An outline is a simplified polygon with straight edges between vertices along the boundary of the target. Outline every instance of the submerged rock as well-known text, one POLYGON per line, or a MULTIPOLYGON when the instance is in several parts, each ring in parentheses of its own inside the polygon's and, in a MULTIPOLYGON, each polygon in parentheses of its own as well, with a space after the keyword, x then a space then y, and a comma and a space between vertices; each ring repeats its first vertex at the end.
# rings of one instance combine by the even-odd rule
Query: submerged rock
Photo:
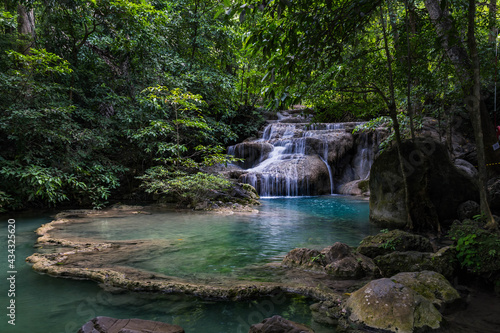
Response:
POLYGON ((430 301, 409 287, 388 278, 378 279, 370 282, 362 288, 352 294, 346 303, 346 307, 349 320, 354 323, 367 326, 372 328, 401 333, 411 333, 428 329, 436 329, 440 327, 442 321, 442 317, 440 313, 430 301))
POLYGON ((368 257, 373 258, 396 251, 408 251, 431 252, 433 249, 430 241, 428 238, 399 230, 393 230, 388 232, 366 237, 361 242, 357 249, 358 252, 368 257))
POLYGON ((342 319, 345 315, 345 311, 343 308, 343 300, 339 298, 340 299, 334 300, 323 301, 316 303, 312 304, 310 307, 313 320, 317 323, 324 325, 334 326, 338 325, 340 319, 342 319))
POLYGON ((303 248, 294 249, 286 255, 282 262, 282 265, 306 270, 319 271, 340 279, 355 279, 376 276, 378 273, 378 269, 371 259, 352 250, 348 245, 338 242, 320 251, 303 248))
POLYGON ((250 327, 249 333, 315 333, 312 329, 302 324, 287 320, 280 316, 276 315, 272 317, 264 319, 261 323, 255 324, 250 327))
POLYGON ((108 317, 96 317, 82 326, 78 333, 184 333, 185 331, 180 326, 163 323, 161 322, 137 319, 119 319, 108 317))

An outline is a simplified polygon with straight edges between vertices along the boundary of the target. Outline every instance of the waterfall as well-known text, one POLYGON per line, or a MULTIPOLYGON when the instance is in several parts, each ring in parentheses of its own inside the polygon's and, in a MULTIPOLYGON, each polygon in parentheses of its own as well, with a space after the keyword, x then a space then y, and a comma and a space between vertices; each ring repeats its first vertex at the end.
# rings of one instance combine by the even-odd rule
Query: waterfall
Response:
POLYGON ((246 141, 228 148, 228 153, 245 160, 237 165, 242 169, 238 174, 240 182, 247 183, 255 187, 261 196, 302 196, 324 194, 333 194, 337 187, 349 181, 356 179, 365 179, 369 174, 369 169, 374 158, 373 139, 361 137, 361 143, 356 147, 355 138, 351 130, 360 123, 327 123, 311 124, 303 122, 292 121, 282 115, 279 121, 270 124, 265 127, 260 138, 256 140, 246 141))

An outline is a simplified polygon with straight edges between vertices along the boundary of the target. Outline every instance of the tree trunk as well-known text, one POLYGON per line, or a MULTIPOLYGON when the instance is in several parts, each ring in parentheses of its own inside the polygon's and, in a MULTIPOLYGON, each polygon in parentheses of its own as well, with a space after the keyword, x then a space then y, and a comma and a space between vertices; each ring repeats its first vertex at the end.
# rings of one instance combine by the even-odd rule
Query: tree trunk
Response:
POLYGON ((468 27, 468 45, 470 53, 470 58, 462 44, 458 42, 460 39, 458 33, 454 28, 452 19, 447 9, 442 9, 441 4, 442 0, 426 0, 425 5, 446 53, 453 65, 462 85, 462 89, 465 97, 467 109, 473 126, 477 150, 479 178, 480 204, 482 213, 486 216, 488 226, 496 228, 496 223, 491 213, 487 199, 486 184, 487 177, 485 147, 483 135, 483 125, 481 107, 479 68, 479 61, 474 31, 475 23, 475 0, 469 0, 468 27))
POLYGON ((411 55, 411 51, 410 34, 409 9, 408 0, 405 0, 406 29, 407 54, 407 103, 408 113, 410 121, 410 126, 411 136, 412 140, 415 140, 414 117, 411 101, 411 93, 412 77, 411 72, 412 68, 411 55))
POLYGON ((484 152, 485 146, 484 148, 483 134, 481 122, 481 104, 480 81, 480 65, 475 35, 475 23, 476 5, 475 0, 469 0, 468 23, 468 31, 467 36, 469 52, 472 62, 472 74, 473 80, 471 90, 472 90, 471 99, 472 104, 469 111, 474 128, 474 131, 478 154, 479 183, 480 193, 480 206, 482 214, 486 215, 487 223, 487 227, 492 228, 497 228, 496 223, 490 210, 486 191, 487 175, 485 155, 478 152, 484 152))
POLYGON ((34 12, 33 8, 29 9, 22 5, 17 5, 17 12, 18 16, 17 20, 18 26, 18 32, 21 42, 19 46, 19 52, 24 54, 28 54, 34 43, 35 35, 35 27, 34 12))
POLYGON ((489 13, 489 20, 488 24, 490 32, 489 37, 489 41, 494 43, 496 39, 498 34, 498 29, 496 26, 497 3, 497 0, 490 0, 488 7, 489 13))
POLYGON ((387 60, 388 74, 389 78, 390 98, 390 102, 388 107, 390 116, 393 122, 396 140, 396 148, 398 156, 400 169, 402 177, 405 196, 405 206, 407 214, 407 218, 406 227, 409 229, 413 229, 413 223, 410 212, 409 193, 407 179, 404 168, 403 158, 401 152, 401 139, 399 123, 397 117, 397 112, 395 98, 395 94, 393 78, 391 54, 389 49, 388 42, 385 19, 383 11, 381 8, 380 16, 383 34, 384 46, 385 51, 387 60))

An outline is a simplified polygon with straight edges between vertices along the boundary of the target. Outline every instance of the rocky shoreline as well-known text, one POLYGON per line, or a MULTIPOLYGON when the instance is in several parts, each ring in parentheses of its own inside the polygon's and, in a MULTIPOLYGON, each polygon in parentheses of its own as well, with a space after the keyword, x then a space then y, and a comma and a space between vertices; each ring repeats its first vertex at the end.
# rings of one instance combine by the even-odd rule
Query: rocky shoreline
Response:
MULTIPOLYGON (((299 284, 292 284, 286 285, 282 283, 247 282, 217 285, 187 282, 180 279, 123 266, 108 267, 97 259, 103 257, 112 252, 121 251, 128 253, 133 248, 143 245, 140 240, 136 241, 121 241, 99 242, 88 240, 78 241, 51 237, 51 231, 55 228, 70 223, 75 223, 75 220, 90 216, 94 217, 106 215, 122 216, 134 214, 147 214, 142 207, 123 207, 103 212, 89 211, 82 210, 65 212, 58 215, 55 220, 38 228, 36 232, 39 237, 37 241, 37 247, 43 247, 46 252, 49 247, 55 249, 50 253, 36 253, 28 257, 26 261, 32 264, 32 268, 37 272, 59 277, 79 279, 86 279, 98 282, 103 288, 117 288, 134 291, 143 291, 169 293, 183 293, 211 299, 223 299, 238 300, 271 295, 281 292, 301 294, 320 300, 326 300, 336 297, 337 294, 321 288, 299 284)), ((312 280, 321 280, 321 276, 312 280)))

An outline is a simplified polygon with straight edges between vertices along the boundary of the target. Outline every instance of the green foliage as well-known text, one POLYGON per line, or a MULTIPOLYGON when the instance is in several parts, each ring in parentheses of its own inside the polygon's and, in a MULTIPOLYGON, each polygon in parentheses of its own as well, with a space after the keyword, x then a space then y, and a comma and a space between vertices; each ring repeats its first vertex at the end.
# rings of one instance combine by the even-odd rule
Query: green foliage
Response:
MULTIPOLYGON (((394 141, 395 143, 395 133, 393 129, 393 122, 391 118, 387 116, 382 116, 371 120, 359 125, 354 128, 353 133, 372 131, 378 128, 382 127, 391 129, 391 132, 388 137, 381 142, 379 146, 379 150, 382 151, 391 146, 394 141)), ((410 124, 409 117, 402 113, 398 113, 398 120, 400 128, 401 138, 410 138, 410 124)), ((416 130, 420 130, 422 128, 422 124, 421 119, 417 118, 418 119, 414 119, 414 126, 416 130)))
POLYGON ((320 262, 325 258, 325 254, 319 253, 321 254, 319 254, 315 256, 311 257, 311 262, 316 262, 314 261, 320 262))
POLYGON ((244 136, 252 126, 246 126, 247 110, 240 110, 236 85, 238 63, 234 51, 241 42, 240 33, 233 22, 214 16, 220 5, 218 1, 121 0, 87 1, 60 1, 48 0, 34 5, 36 46, 23 53, 19 51, 15 6, 0 5, 0 204, 3 210, 31 206, 51 206, 68 203, 99 208, 124 191, 123 183, 127 184, 127 192, 139 186, 136 178, 155 165, 168 168, 171 179, 196 174, 201 168, 217 163, 226 164, 234 159, 224 154, 224 145, 237 140, 236 132, 244 136))
POLYGON ((462 222, 457 221, 453 224, 449 232, 449 236, 455 241, 457 253, 457 258, 462 266, 475 273, 480 274, 488 278, 494 277, 500 273, 500 238, 498 234, 484 229, 484 222, 477 220, 465 220, 462 222))
POLYGON ((38 49, 32 48, 30 50, 30 54, 22 54, 13 50, 7 51, 7 54, 15 68, 20 69, 12 74, 22 76, 26 73, 30 75, 37 74, 43 75, 60 74, 68 74, 72 72, 72 70, 69 66, 69 62, 63 59, 55 54, 48 52, 44 49, 38 49))
POLYGON ((143 181, 143 185, 148 193, 152 193, 173 196, 179 204, 195 206, 198 203, 211 197, 215 194, 230 189, 232 183, 222 177, 199 172, 194 174, 185 174, 177 172, 172 172, 161 166, 149 168, 144 176, 140 177, 143 181))
POLYGON ((391 239, 385 242, 385 243, 381 245, 381 248, 388 249, 394 251, 395 251, 397 246, 401 243, 401 240, 399 239, 391 239))
POLYGON ((7 211, 8 210, 4 207, 8 207, 12 206, 11 203, 13 200, 13 198, 9 195, 2 191, 0 191, 0 213, 7 211))

